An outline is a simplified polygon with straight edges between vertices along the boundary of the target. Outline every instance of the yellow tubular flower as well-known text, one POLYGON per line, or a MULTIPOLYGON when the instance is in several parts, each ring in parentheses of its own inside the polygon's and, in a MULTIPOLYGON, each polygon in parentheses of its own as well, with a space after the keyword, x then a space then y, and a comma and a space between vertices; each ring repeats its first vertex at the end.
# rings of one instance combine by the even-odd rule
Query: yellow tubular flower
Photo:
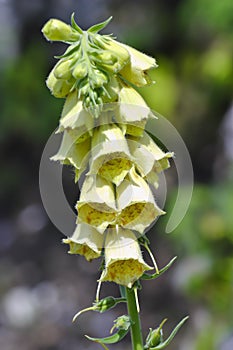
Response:
POLYGON ((131 288, 134 282, 139 279, 144 272, 153 268, 146 264, 142 256, 139 245, 135 236, 132 231, 116 227, 117 228, 112 228, 107 231, 105 245, 105 268, 103 272, 101 277, 101 281, 112 281, 118 284, 126 286, 131 288))
POLYGON ((127 177, 116 190, 117 196, 117 207, 120 213, 118 217, 118 224, 123 227, 135 230, 142 234, 147 227, 160 215, 165 214, 157 205, 154 200, 153 195, 147 183, 136 173, 133 167, 127 177))
POLYGON ((63 243, 69 244, 70 247, 69 254, 76 254, 83 255, 87 261, 91 261, 92 259, 97 258, 101 255, 101 251, 103 246, 104 236, 97 231, 89 225, 83 223, 79 223, 76 228, 72 236, 67 238, 68 239, 63 239, 63 243))
POLYGON ((149 135, 144 131, 142 137, 138 138, 134 137, 129 137, 128 142, 129 147, 131 154, 135 161, 138 170, 142 177, 147 177, 147 181, 154 183, 155 187, 159 187, 156 179, 158 179, 157 174, 170 167, 169 159, 175 155, 171 152, 164 152, 160 149, 149 135))
POLYGON ((91 147, 91 143, 90 138, 81 143, 75 143, 74 139, 69 133, 65 131, 63 137, 61 145, 59 150, 57 154, 52 157, 51 156, 51 160, 56 161, 60 161, 62 164, 71 165, 75 167, 75 172, 76 174, 75 181, 79 181, 78 180, 80 176, 86 168, 88 164, 88 154, 90 150, 91 147))
POLYGON ((148 118, 152 115, 149 108, 144 100, 136 90, 129 86, 123 85, 119 93, 119 106, 118 113, 116 113, 116 121, 120 124, 124 124, 126 134, 130 134, 134 136, 141 136, 148 118))
POLYGON ((81 190, 80 199, 78 202, 76 207, 78 211, 78 221, 86 223, 96 228, 99 232, 103 233, 106 228, 111 224, 115 223, 116 211, 114 191, 113 185, 101 177, 97 175, 95 176, 87 176, 84 182, 81 190))
POLYGON ((65 102, 60 120, 60 123, 58 132, 61 132, 67 129, 68 130, 72 129, 77 139, 79 136, 83 142, 84 132, 87 138, 92 134, 92 130, 94 126, 94 120, 92 115, 87 111, 83 107, 82 100, 78 99, 78 92, 74 91, 68 95, 65 102))
POLYGON ((118 186, 122 182, 124 178, 127 174, 132 165, 131 157, 129 151, 128 147, 127 142, 121 130, 117 125, 113 124, 105 124, 98 127, 94 132, 92 140, 92 154, 90 162, 90 169, 89 174, 98 174, 118 186))
POLYGON ((130 62, 118 73, 121 75, 127 80, 137 86, 143 86, 147 85, 151 83, 151 80, 147 74, 147 71, 153 68, 156 68, 157 66, 155 59, 127 45, 123 44, 121 44, 123 47, 127 49, 130 55, 130 62))

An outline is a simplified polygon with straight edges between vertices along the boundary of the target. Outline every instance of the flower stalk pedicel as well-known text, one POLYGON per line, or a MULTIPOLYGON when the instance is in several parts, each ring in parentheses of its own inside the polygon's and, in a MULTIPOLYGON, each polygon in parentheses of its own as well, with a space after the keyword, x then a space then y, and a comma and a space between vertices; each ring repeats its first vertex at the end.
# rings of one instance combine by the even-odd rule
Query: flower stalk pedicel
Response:
POLYGON ((163 341, 162 330, 165 320, 156 329, 150 329, 144 345, 141 331, 137 293, 140 286, 140 279, 148 280, 157 278, 173 264, 175 258, 160 271, 149 247, 149 239, 142 235, 158 216, 165 214, 158 206, 149 185, 151 182, 157 189, 159 185, 158 174, 169 167, 169 158, 173 157, 173 152, 165 152, 159 148, 145 130, 147 119, 154 116, 144 100, 134 87, 140 87, 152 83, 147 71, 157 66, 155 59, 129 46, 116 41, 111 35, 100 35, 99 31, 105 27, 111 19, 93 26, 84 32, 75 21, 73 13, 70 26, 57 19, 50 19, 41 30, 48 40, 65 42, 68 47, 48 76, 46 83, 51 92, 56 98, 66 98, 57 133, 63 133, 63 140, 57 154, 51 159, 74 167, 75 181, 79 180, 81 174, 85 173, 80 195, 77 202, 77 225, 73 235, 62 241, 70 246, 69 253, 82 255, 89 261, 102 257, 102 270, 97 291, 96 302, 90 307, 79 312, 74 316, 74 320, 85 311, 105 312, 120 302, 127 302, 128 315, 117 317, 110 332, 117 329, 112 335, 102 338, 86 337, 108 349, 106 345, 119 342, 130 330, 133 350, 154 349, 163 349, 168 345, 187 318, 182 320, 167 339, 163 341), (120 286, 121 298, 108 297, 99 301, 99 292, 100 284, 105 281, 114 282, 120 286), (140 246, 145 246, 152 260, 152 267, 144 261, 140 246), (148 272, 155 269, 154 273, 148 272))

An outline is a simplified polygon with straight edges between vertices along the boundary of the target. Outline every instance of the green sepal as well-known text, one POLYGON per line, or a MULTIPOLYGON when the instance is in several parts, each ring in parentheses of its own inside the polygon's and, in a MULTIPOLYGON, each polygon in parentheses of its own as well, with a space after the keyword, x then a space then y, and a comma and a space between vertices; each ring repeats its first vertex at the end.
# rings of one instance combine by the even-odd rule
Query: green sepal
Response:
POLYGON ((147 350, 158 350, 163 349, 167 346, 168 346, 175 336, 179 330, 185 322, 189 317, 190 316, 186 316, 186 317, 182 319, 179 323, 174 329, 168 338, 164 341, 158 345, 154 347, 151 347, 147 350))
POLYGON ((87 32, 95 34, 99 32, 101 30, 105 28, 112 19, 112 17, 111 15, 108 19, 103 22, 97 24, 90 27, 87 31, 87 32))
POLYGON ((159 269, 159 273, 155 272, 154 274, 144 273, 141 277, 141 279, 145 280, 149 280, 158 278, 160 276, 169 269, 177 258, 178 257, 174 257, 167 265, 160 270, 159 269))
POLYGON ((118 317, 114 322, 115 324, 112 329, 113 330, 114 328, 118 328, 118 331, 115 333, 107 337, 101 338, 96 338, 85 335, 86 338, 92 341, 97 342, 100 344, 112 344, 116 343, 120 341, 126 336, 129 331, 131 324, 129 317, 125 315, 118 317))
POLYGON ((78 41, 78 43, 69 47, 68 48, 63 55, 55 56, 53 57, 57 59, 66 58, 70 56, 78 50, 80 44, 78 41))
POLYGON ((83 34, 83 31, 78 25, 75 21, 74 17, 75 15, 74 11, 71 16, 71 24, 72 28, 79 32, 81 34, 83 34))
POLYGON ((153 330, 152 328, 149 329, 149 333, 146 339, 146 343, 144 347, 144 349, 149 349, 152 347, 154 347, 162 343, 163 341, 163 333, 162 328, 165 323, 167 320, 168 319, 164 319, 159 326, 159 327, 153 330))

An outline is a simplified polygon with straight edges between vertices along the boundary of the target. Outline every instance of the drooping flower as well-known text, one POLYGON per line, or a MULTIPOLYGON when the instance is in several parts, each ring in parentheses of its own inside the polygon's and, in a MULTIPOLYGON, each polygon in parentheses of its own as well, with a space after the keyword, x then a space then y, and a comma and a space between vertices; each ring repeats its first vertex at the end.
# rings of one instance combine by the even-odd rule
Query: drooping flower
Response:
POLYGON ((123 134, 121 129, 115 124, 104 124, 96 128, 93 135, 92 142, 92 152, 90 162, 90 169, 89 174, 98 174, 118 186, 122 182, 132 165, 132 162, 126 139, 123 134))
POLYGON ((83 255, 87 261, 92 261, 90 260, 100 257, 103 246, 104 240, 104 236, 92 227, 84 223, 79 223, 76 228, 72 236, 65 239, 63 239, 63 243, 69 244, 70 247, 69 254, 76 254, 83 255))
POLYGON ((163 152, 156 144, 150 136, 144 130, 142 137, 138 138, 134 137, 128 137, 128 143, 131 154, 134 160, 138 170, 142 177, 146 177, 146 178, 151 184, 152 182, 157 189, 158 186, 158 178, 157 174, 170 167, 169 158, 173 158, 173 152, 163 152))
POLYGON ((125 129, 125 133, 135 136, 141 136, 143 132, 145 126, 148 119, 152 114, 149 108, 144 100, 137 91, 133 88, 124 84, 123 83, 121 89, 119 93, 119 97, 118 102, 119 100, 118 110, 115 117, 117 122, 122 125, 125 129))
POLYGON ((102 234, 110 224, 114 224, 116 217, 116 211, 114 191, 113 185, 99 175, 88 175, 85 180, 82 187, 80 197, 76 207, 78 211, 78 222, 84 222, 94 227, 102 234))
POLYGON ((117 198, 117 206, 119 213, 117 223, 123 227, 134 230, 142 234, 149 225, 159 216, 166 213, 158 207, 155 201, 152 193, 148 185, 144 179, 136 173, 135 168, 132 168, 129 173, 126 179, 118 186, 116 190, 117 198))
POLYGON ((71 165, 75 168, 75 181, 77 181, 81 175, 85 170, 88 164, 89 154, 91 147, 91 142, 90 137, 80 143, 75 142, 76 138, 68 132, 64 131, 62 142, 57 154, 50 158, 51 160, 56 161, 60 161, 62 164, 71 165))
POLYGON ((105 267, 101 277, 101 281, 112 281, 118 284, 126 286, 131 288, 134 282, 140 278, 143 273, 147 270, 151 270, 152 268, 144 262, 136 237, 132 231, 123 229, 119 227, 114 227, 107 230, 106 236, 106 240, 104 245, 105 267))
POLYGON ((83 102, 78 97, 78 92, 74 91, 67 96, 62 112, 59 124, 59 132, 66 130, 70 130, 74 131, 76 139, 81 138, 79 142, 83 141, 84 134, 88 135, 86 137, 92 136, 94 126, 94 122, 93 117, 87 110, 83 108, 83 102))
POLYGON ((130 55, 130 60, 128 64, 124 66, 124 67, 119 73, 127 80, 131 83, 137 86, 143 86, 147 85, 151 83, 151 79, 149 77, 147 73, 149 69, 156 68, 157 66, 155 59, 137 50, 136 49, 125 44, 120 44, 125 48, 126 48, 130 55))

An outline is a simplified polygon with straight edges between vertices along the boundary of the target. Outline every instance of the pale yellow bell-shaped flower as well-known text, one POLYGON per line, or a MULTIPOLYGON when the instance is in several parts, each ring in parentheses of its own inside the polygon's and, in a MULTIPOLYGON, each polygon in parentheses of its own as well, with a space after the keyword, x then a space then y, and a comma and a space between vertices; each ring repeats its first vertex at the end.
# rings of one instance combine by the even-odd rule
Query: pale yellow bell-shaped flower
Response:
POLYGON ((118 186, 122 182, 124 178, 127 174, 132 165, 130 153, 128 147, 127 142, 121 130, 117 125, 112 123, 113 124, 103 124, 96 128, 93 134, 92 141, 92 152, 90 162, 90 169, 89 174, 98 174, 118 186))
POLYGON ((139 279, 146 270, 154 269, 145 263, 143 259, 139 244, 137 241, 136 237, 132 231, 121 228, 117 226, 111 228, 107 230, 106 234, 106 238, 104 246, 105 268, 101 276, 100 281, 111 281, 124 286, 131 288, 135 281, 139 279))
POLYGON ((135 89, 130 86, 124 85, 123 84, 119 93, 119 99, 118 97, 119 105, 118 110, 115 117, 117 122, 123 125, 125 129, 125 133, 135 136, 141 136, 143 132, 146 123, 148 119, 152 114, 144 99, 141 96, 135 89))
POLYGON ((69 132, 65 131, 63 135, 63 137, 62 142, 57 154, 50 158, 54 161, 59 161, 63 164, 70 165, 74 166, 75 170, 75 181, 78 181, 79 178, 88 165, 89 154, 91 147, 91 142, 90 138, 87 139, 81 143, 75 143, 75 139, 69 132))
POLYGON ((64 243, 69 244, 70 247, 69 254, 76 254, 83 255, 88 262, 95 258, 98 258, 101 254, 104 242, 104 236, 92 227, 84 223, 79 223, 76 227, 74 232, 71 237, 62 240, 64 243))
POLYGON ((127 80, 137 86, 143 86, 147 85, 151 83, 151 80, 147 74, 147 71, 153 68, 156 68, 157 66, 155 59, 129 46, 124 44, 120 44, 127 49, 130 55, 130 60, 128 64, 124 66, 124 68, 118 73, 121 75, 127 80))
POLYGON ((117 220, 118 224, 125 228, 128 228, 136 231, 142 234, 149 225, 159 216, 166 213, 158 207, 155 201, 152 193, 148 185, 144 179, 136 173, 135 168, 132 168, 127 176, 123 182, 116 189, 117 201, 117 208, 119 212, 119 215, 117 220))
POLYGON ((142 177, 146 177, 149 182, 154 184, 155 187, 158 187, 158 178, 157 174, 170 167, 169 158, 173 157, 174 153, 172 152, 163 152, 156 144, 150 136, 144 130, 142 137, 137 138, 137 137, 128 137, 128 143, 131 154, 133 157, 137 168, 142 177))
POLYGON ((116 217, 116 211, 117 213, 115 202, 114 188, 112 184, 100 176, 98 175, 90 175, 85 178, 81 191, 80 196, 79 202, 78 200, 76 207, 78 211, 78 222, 84 222, 96 228, 99 232, 103 233, 110 224, 114 224, 116 217))
POLYGON ((94 120, 92 115, 87 110, 83 108, 83 101, 78 98, 78 94, 77 89, 67 96, 62 112, 60 120, 58 133, 66 130, 75 132, 73 133, 77 139, 79 138, 78 142, 83 142, 84 134, 88 137, 92 135, 92 130, 94 126, 94 120))

